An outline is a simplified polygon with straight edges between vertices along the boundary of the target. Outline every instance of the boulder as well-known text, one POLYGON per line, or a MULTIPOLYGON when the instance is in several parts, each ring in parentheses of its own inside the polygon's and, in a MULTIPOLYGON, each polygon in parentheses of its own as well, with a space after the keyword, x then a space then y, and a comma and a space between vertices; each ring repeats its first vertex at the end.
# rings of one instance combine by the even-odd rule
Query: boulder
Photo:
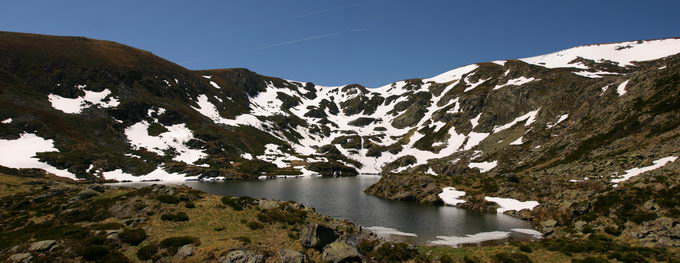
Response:
POLYGON ((221 258, 220 258, 219 262, 224 263, 264 263, 265 259, 264 255, 254 251, 246 249, 236 249, 229 251, 227 255, 221 258))
POLYGON ((288 249, 282 249, 279 254, 280 259, 279 260, 280 263, 302 263, 307 262, 306 256, 302 253, 294 250, 288 249))
POLYGON ((322 262, 331 262, 336 263, 343 262, 347 262, 351 260, 361 262, 360 255, 355 247, 344 241, 335 241, 324 248, 322 255, 322 262))
POLYGON ((193 255, 194 249, 195 249, 194 245, 190 244, 180 247, 175 255, 176 256, 181 258, 185 258, 190 256, 193 255))
POLYGON ((30 245, 29 250, 30 251, 40 252, 49 251, 57 247, 57 241, 55 240, 42 240, 44 241, 39 241, 35 242, 30 245))
POLYGON ((311 223, 306 225, 301 229, 300 234, 300 240, 303 247, 308 248, 313 248, 320 249, 331 243, 337 239, 337 235, 334 230, 324 226, 316 224, 311 223))
POLYGON ((13 255, 8 258, 8 262, 17 262, 26 263, 31 262, 33 257, 32 256, 30 253, 19 253, 13 255))

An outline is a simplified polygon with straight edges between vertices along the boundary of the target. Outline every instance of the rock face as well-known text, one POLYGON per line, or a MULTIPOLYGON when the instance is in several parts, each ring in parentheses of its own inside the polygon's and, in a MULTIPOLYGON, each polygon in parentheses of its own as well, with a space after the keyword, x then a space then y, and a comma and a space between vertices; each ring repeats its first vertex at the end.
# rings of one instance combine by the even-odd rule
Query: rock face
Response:
POLYGON ((245 249, 237 249, 229 252, 226 256, 222 257, 219 261, 222 263, 264 263, 265 259, 264 255, 257 253, 257 252, 245 249))
POLYGON ((334 262, 332 263, 348 262, 352 261, 357 262, 361 262, 360 255, 355 247, 351 245, 344 241, 335 241, 324 248, 322 255, 322 260, 325 262, 334 262))
POLYGON ((337 235, 335 231, 322 225, 314 224, 309 224, 304 226, 300 232, 300 238, 302 246, 308 248, 313 248, 320 249, 329 244, 337 239, 337 235))

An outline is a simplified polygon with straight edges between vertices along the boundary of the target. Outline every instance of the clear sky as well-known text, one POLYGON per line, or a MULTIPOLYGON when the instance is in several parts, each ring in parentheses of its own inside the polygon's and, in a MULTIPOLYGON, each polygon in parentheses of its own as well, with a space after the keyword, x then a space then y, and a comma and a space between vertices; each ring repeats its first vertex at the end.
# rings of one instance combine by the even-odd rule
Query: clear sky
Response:
POLYGON ((327 85, 359 83, 372 88, 406 78, 430 77, 462 65, 500 59, 534 56, 584 44, 680 36, 680 1, 629 1, 625 0, 599 1, 536 1, 508 0, 488 1, 420 0, 294 0, 173 1, 169 0, 119 1, 40 1, 25 0, 21 1, 4 1, 0 9, 0 30, 60 35, 74 35, 115 41, 143 49, 191 69, 246 67, 261 74, 327 85))

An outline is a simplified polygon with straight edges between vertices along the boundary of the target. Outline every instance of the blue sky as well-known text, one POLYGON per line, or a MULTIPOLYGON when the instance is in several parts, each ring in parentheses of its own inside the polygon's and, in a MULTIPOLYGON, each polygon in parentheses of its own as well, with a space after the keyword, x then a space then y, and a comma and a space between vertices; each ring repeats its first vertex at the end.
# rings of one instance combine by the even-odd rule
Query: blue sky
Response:
POLYGON ((407 78, 430 77, 462 65, 500 59, 534 56, 583 44, 680 36, 680 1, 455 1, 340 0, 336 1, 308 0, 159 1, 27 1, 5 1, 0 10, 0 30, 60 35, 75 35, 115 41, 143 49, 191 69, 246 67, 261 74, 328 85, 358 83, 372 87, 407 78))

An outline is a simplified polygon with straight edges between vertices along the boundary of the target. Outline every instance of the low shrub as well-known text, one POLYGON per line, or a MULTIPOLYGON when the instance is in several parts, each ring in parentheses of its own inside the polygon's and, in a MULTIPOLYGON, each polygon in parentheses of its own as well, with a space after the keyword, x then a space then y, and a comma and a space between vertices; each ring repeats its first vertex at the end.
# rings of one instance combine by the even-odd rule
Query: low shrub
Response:
POLYGON ((186 202, 185 203, 185 208, 190 208, 188 209, 194 208, 196 207, 194 203, 189 201, 188 201, 186 202))
POLYGON ((136 246, 143 242, 145 239, 146 241, 147 236, 144 230, 140 228, 131 228, 133 229, 128 228, 119 233, 119 237, 123 242, 131 245, 136 246))
POLYGON ((371 240, 363 239, 357 244, 357 248, 358 252, 365 255, 373 251, 375 247, 379 242, 378 240, 371 240))
POLYGON ((245 244, 249 244, 251 243, 251 239, 248 237, 242 236, 238 236, 240 237, 236 237, 235 239, 245 244))
POLYGON ((494 262, 503 263, 533 263, 530 259, 526 254, 520 253, 507 252, 503 252, 497 254, 493 256, 494 262))
POLYGON ((602 257, 594 257, 590 256, 582 259, 573 259, 572 263, 607 263, 611 262, 607 259, 602 257))
POLYGON ((299 224, 304 223, 307 217, 307 213, 305 210, 293 207, 293 206, 282 204, 278 208, 268 209, 263 210, 258 213, 257 217, 260 222, 269 223, 278 222, 283 223, 289 225, 299 224))
POLYGON ((264 228, 264 226, 263 224, 259 222, 253 221, 254 222, 249 222, 245 225, 252 230, 256 230, 264 228))
POLYGON ((243 197, 235 197, 225 196, 221 198, 221 202, 235 210, 240 211, 242 210, 258 204, 258 203, 257 199, 245 196, 243 197))
POLYGON ((158 251, 159 250, 158 245, 154 244, 144 246, 137 251, 136 256, 141 260, 149 260, 153 258, 153 257, 158 251))
POLYGON ((180 236, 178 237, 173 237, 167 238, 161 241, 160 244, 160 248, 164 248, 167 249, 173 253, 171 254, 175 254, 179 248, 185 245, 190 244, 197 244, 198 246, 199 241, 197 238, 186 236, 180 236))
POLYGON ((439 259, 440 262, 443 263, 453 263, 455 262, 451 256, 447 255, 442 255, 439 259))
POLYGON ((406 261, 412 259, 418 255, 418 253, 416 249, 405 243, 396 243, 390 242, 382 245, 377 248, 371 255, 376 258, 380 262, 399 262, 406 261))
POLYGON ((157 199, 158 200, 162 203, 169 204, 176 204, 180 202, 181 200, 178 198, 172 195, 163 194, 163 195, 158 196, 157 199))
POLYGON ((161 215, 161 220, 166 221, 178 222, 185 221, 189 221, 189 218, 187 214, 183 212, 180 212, 176 214, 165 214, 161 215))
POLYGON ((109 254, 109 250, 107 247, 100 245, 91 245, 86 247, 83 251, 83 257, 85 260, 92 261, 98 260, 102 258, 103 258, 109 254))

